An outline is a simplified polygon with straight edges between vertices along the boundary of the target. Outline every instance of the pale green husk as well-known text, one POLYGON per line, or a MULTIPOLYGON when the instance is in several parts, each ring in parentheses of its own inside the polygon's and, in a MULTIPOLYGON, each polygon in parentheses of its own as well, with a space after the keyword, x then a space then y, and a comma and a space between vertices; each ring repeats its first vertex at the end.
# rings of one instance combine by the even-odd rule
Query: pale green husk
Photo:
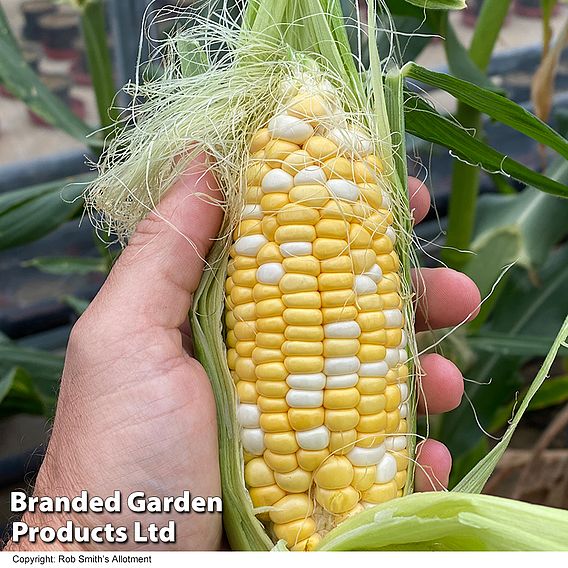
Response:
MULTIPOLYGON (((275 546, 256 517, 244 483, 242 451, 236 417, 236 394, 226 361, 223 324, 225 283, 229 236, 241 211, 243 178, 248 141, 280 102, 278 92, 282 81, 301 72, 328 80, 336 89, 339 102, 349 119, 367 130, 386 165, 385 172, 393 202, 398 237, 396 246, 403 265, 404 294, 410 299, 410 269, 412 261, 412 225, 406 185, 402 76, 395 64, 376 51, 376 1, 369 0, 368 25, 358 18, 350 22, 360 46, 368 36, 370 69, 366 72, 352 55, 339 0, 250 0, 239 30, 225 10, 213 16, 196 16, 197 25, 165 42, 162 52, 167 56, 164 74, 147 83, 131 85, 130 92, 144 100, 127 113, 128 127, 110 145, 100 166, 101 175, 87 193, 87 203, 102 215, 102 226, 126 240, 140 218, 155 205, 198 153, 205 152, 214 158, 210 166, 222 189, 218 202, 227 211, 222 231, 207 260, 207 268, 194 298, 191 319, 196 355, 209 375, 217 405, 225 530, 233 550, 270 550, 275 546)), ((568 543, 562 538, 568 525, 568 513, 485 496, 478 495, 504 449, 531 396, 547 374, 561 342, 565 340, 568 330, 567 320, 533 387, 502 442, 460 484, 461 493, 412 494, 413 475, 411 470, 404 497, 361 513, 332 530, 322 542, 321 550, 456 550, 568 550, 568 543)), ((412 331, 413 315, 408 301, 407 320, 411 354, 417 353, 412 331)), ((415 432, 415 386, 411 385, 413 397, 409 419, 410 432, 415 432)), ((412 458, 415 439, 411 434, 408 447, 412 458)))

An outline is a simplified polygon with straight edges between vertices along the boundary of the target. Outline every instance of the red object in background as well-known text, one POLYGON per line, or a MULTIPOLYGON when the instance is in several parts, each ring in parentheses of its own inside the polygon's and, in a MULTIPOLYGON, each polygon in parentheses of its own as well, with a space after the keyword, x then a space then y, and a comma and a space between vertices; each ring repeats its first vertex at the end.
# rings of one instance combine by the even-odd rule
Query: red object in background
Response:
MULTIPOLYGON (((542 17, 541 0, 515 0, 514 10, 517 15, 523 17, 539 19, 542 17)), ((553 9, 553 16, 558 15, 560 7, 557 3, 553 9)))

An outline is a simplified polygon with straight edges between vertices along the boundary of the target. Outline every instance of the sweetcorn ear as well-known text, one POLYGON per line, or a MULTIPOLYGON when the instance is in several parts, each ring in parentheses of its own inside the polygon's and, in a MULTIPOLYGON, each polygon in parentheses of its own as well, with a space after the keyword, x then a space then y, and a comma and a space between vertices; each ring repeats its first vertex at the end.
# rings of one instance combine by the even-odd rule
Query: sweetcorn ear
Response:
POLYGON ((407 480, 408 458, 407 444, 409 403, 407 336, 400 261, 395 249, 397 231, 393 228, 392 202, 383 164, 370 135, 348 121, 334 105, 331 88, 312 79, 307 86, 300 80, 288 82, 286 95, 264 126, 252 134, 245 177, 242 214, 233 234, 225 288, 227 361, 237 394, 237 416, 244 459, 244 479, 253 505, 275 540, 283 539, 292 550, 313 550, 328 531, 346 518, 369 507, 402 496, 407 480))

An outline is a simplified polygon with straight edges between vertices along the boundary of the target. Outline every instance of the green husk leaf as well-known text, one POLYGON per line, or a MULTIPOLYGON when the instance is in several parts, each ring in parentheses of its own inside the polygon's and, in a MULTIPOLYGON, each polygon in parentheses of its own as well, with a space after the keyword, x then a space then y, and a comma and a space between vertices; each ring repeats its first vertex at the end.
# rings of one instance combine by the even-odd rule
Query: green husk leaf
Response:
POLYGON ((466 0, 405 0, 410 4, 423 8, 434 10, 460 10, 466 8, 466 0))

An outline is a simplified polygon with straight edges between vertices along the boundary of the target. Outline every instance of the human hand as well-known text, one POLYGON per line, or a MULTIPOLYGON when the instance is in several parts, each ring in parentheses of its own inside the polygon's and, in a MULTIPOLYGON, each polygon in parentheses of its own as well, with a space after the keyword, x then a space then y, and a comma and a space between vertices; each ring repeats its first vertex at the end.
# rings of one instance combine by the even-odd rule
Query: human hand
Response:
MULTIPOLYGON (((221 494, 218 457, 215 405, 209 381, 202 367, 190 355, 189 325, 187 315, 203 269, 203 260, 220 226, 221 210, 195 194, 216 195, 214 178, 194 169, 177 182, 153 213, 142 221, 93 302, 75 325, 69 342, 57 412, 48 451, 36 483, 35 495, 77 495, 84 489, 91 495, 107 496, 117 489, 125 496, 135 490, 158 496, 179 495, 188 488, 193 495, 208 496, 221 494)), ((415 278, 419 291, 417 329, 444 327, 458 323, 474 312, 480 300, 476 287, 466 276, 447 269, 421 270, 422 278, 415 278)), ((135 521, 163 523, 173 518, 177 525, 177 543, 167 549, 216 549, 220 544, 222 530, 220 515, 155 514, 145 517, 124 511, 119 524, 129 527, 135 521)), ((463 380, 455 365, 435 354, 422 357, 423 368, 421 409, 427 404, 429 413, 448 411, 458 405, 463 391, 463 380)), ((415 490, 422 491, 446 485, 452 461, 444 445, 429 440, 419 446, 415 490)), ((415 220, 419 222, 429 209, 429 193, 419 181, 411 177, 409 185, 415 220)), ((117 516, 82 515, 78 522, 83 526, 117 523, 117 516)), ((35 518, 32 523, 42 526, 42 519, 35 518)), ((51 526, 64 520, 50 519, 51 526)))

